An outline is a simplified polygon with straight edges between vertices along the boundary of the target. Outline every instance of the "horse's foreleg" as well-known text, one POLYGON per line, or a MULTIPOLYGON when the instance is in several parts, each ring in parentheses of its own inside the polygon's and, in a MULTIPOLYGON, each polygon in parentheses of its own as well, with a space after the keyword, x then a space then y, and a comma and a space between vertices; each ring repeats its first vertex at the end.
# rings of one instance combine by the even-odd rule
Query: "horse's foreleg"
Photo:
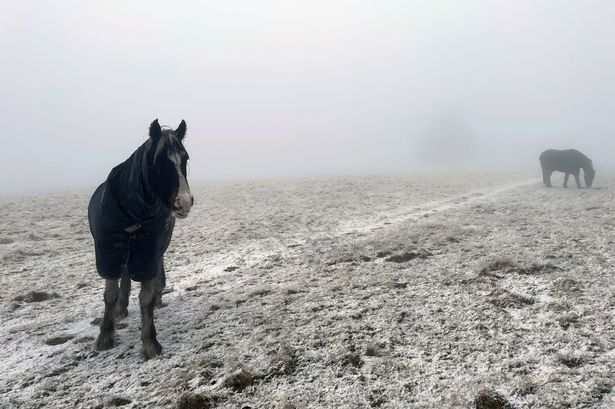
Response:
POLYGON ((126 269, 122 274, 121 278, 119 296, 119 302, 117 306, 116 315, 116 320, 121 320, 126 317, 128 313, 127 308, 129 304, 129 299, 131 288, 131 281, 129 273, 126 269))
POLYGON ((163 305, 161 296, 164 289, 166 285, 166 274, 165 272, 163 258, 161 258, 160 263, 159 272, 155 280, 156 281, 155 292, 155 308, 162 308, 163 305))
POLYGON ((543 182, 546 187, 552 187, 550 179, 551 179, 551 176, 552 172, 544 168, 542 168, 543 176, 543 182))
POLYGON ((563 188, 567 188, 568 181, 570 174, 571 173, 565 173, 564 181, 563 184, 563 188))
POLYGON ((573 174, 577 187, 578 188, 582 188, 580 181, 579 175, 580 177, 580 173, 578 170, 577 172, 573 174))
POLYGON ((114 316, 117 306, 118 296, 119 292, 118 281, 106 279, 105 282, 105 290, 104 295, 105 309, 103 318, 100 325, 100 332, 96 341, 95 346, 97 350, 104 350, 109 349, 115 346, 115 316, 114 316))
POLYGON ((156 290, 156 278, 142 282, 139 297, 141 313, 142 329, 142 333, 141 337, 142 343, 142 351, 144 359, 147 360, 161 354, 162 350, 162 346, 158 342, 156 338, 156 332, 154 324, 153 315, 156 290))

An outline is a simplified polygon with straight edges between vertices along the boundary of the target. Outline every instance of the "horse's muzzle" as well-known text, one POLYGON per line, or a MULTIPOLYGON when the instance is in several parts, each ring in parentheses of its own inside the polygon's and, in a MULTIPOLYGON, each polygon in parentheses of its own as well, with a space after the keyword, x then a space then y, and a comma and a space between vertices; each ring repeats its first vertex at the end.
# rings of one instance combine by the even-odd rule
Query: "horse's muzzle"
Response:
POLYGON ((194 199, 192 195, 188 193, 189 194, 178 194, 174 202, 173 209, 173 213, 177 218, 182 219, 186 218, 191 210, 194 202, 194 199))

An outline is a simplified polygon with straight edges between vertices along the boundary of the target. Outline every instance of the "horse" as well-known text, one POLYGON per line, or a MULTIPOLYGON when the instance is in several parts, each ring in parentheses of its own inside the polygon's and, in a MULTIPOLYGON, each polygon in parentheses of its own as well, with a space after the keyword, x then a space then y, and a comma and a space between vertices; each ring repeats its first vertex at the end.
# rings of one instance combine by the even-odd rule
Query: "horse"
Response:
POLYGON ((177 129, 161 127, 157 119, 150 124, 148 138, 127 160, 113 168, 105 181, 93 193, 88 206, 88 218, 90 231, 93 237, 97 272, 105 280, 104 301, 104 313, 100 326, 100 331, 95 343, 96 350, 106 350, 115 346, 115 322, 126 317, 132 280, 142 283, 139 296, 142 330, 142 354, 145 360, 158 356, 162 353, 162 347, 157 340, 153 316, 154 306, 160 307, 162 291, 166 283, 164 264, 164 254, 170 243, 176 219, 186 219, 194 203, 187 180, 187 163, 189 156, 183 145, 187 125, 183 119, 177 129))
POLYGON ((563 150, 550 149, 541 153, 539 157, 543 175, 543 181, 546 187, 552 187, 550 180, 551 175, 554 171, 565 172, 563 187, 566 188, 570 174, 574 176, 577 187, 582 188, 579 177, 581 167, 583 170, 585 183, 587 188, 591 188, 596 173, 593 167, 592 161, 586 156, 577 150, 573 149, 563 150))

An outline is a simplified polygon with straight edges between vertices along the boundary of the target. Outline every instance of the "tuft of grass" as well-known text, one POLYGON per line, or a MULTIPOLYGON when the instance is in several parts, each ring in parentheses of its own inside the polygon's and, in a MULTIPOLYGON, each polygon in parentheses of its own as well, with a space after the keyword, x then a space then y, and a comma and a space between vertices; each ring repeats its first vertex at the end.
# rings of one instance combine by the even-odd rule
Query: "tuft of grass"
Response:
POLYGON ((286 294, 288 295, 292 295, 300 293, 304 291, 297 288, 291 288, 293 287, 286 289, 286 294))
POLYGON ((73 341, 75 343, 87 343, 91 342, 95 340, 95 338, 91 336, 84 336, 79 338, 78 338, 73 341))
POLYGON ((425 250, 418 250, 416 251, 407 251, 403 253, 399 254, 393 255, 385 259, 385 261, 389 262, 400 263, 404 263, 416 259, 416 258, 421 259, 425 259, 433 255, 433 254, 425 250))
POLYGON ((570 353, 559 353, 556 357, 557 361, 569 368, 576 368, 581 366, 585 363, 585 359, 581 356, 570 353))
POLYGON ((560 271, 561 269, 560 267, 548 262, 544 264, 537 263, 533 263, 526 267, 519 268, 518 270, 519 274, 530 275, 546 273, 551 273, 556 271, 560 271))
POLYGON ((407 282, 403 281, 394 281, 392 285, 394 289, 403 289, 407 288, 408 284, 407 282))
POLYGON ((341 364, 344 366, 351 366, 357 368, 361 367, 364 363, 360 355, 355 351, 348 351, 348 352, 342 355, 341 358, 341 364))
POLYGON ((613 381, 608 379, 598 379, 592 391, 592 395, 594 399, 598 400, 602 399, 604 395, 611 393, 613 389, 613 381))
POLYGON ((580 291, 580 285, 578 281, 572 278, 568 277, 563 277, 558 279, 554 283, 554 287, 556 292, 569 293, 575 293, 580 291))
POLYGON ((477 409, 513 409, 513 407, 502 395, 491 389, 484 389, 480 390, 474 400, 474 407, 477 409))
POLYGON ((108 406, 116 407, 120 406, 124 406, 132 403, 132 401, 126 398, 120 397, 114 397, 108 400, 108 406))
POLYGON ((366 344, 365 351, 365 355, 368 356, 380 356, 381 352, 380 347, 374 342, 369 342, 366 344))
POLYGON ((370 395, 369 399, 370 403, 370 407, 377 408, 382 406, 382 405, 386 403, 386 400, 381 396, 377 394, 373 395, 370 395))
POLYGON ((295 370, 297 362, 296 353, 289 345, 283 344, 275 355, 272 359, 269 368, 269 373, 273 375, 287 375, 291 374, 295 370))
POLYGON ((384 251, 379 251, 376 253, 376 257, 379 258, 383 258, 388 256, 392 254, 392 251, 386 250, 382 250, 384 251))
POLYGON ((520 396, 525 396, 530 395, 536 393, 538 389, 538 385, 533 381, 526 379, 522 379, 524 380, 519 381, 513 390, 513 394, 520 396))
POLYGON ((50 293, 43 291, 31 291, 24 295, 20 295, 14 298, 14 301, 30 303, 36 302, 40 302, 55 298, 60 298, 59 294, 55 293, 50 293))
POLYGON ((241 391, 247 387, 255 383, 256 377, 245 365, 238 361, 236 361, 231 363, 224 380, 224 386, 228 387, 236 391, 241 391))
POLYGON ((36 241, 36 242, 44 240, 43 239, 43 238, 33 233, 31 233, 28 235, 28 239, 31 241, 36 241))
POLYGON ((507 257, 496 257, 491 259, 482 265, 477 274, 478 277, 490 277, 500 278, 502 277, 496 273, 509 273, 515 271, 518 267, 517 263, 511 259, 507 257))
POLYGON ((567 312, 569 313, 564 313, 557 316, 556 320, 562 329, 566 330, 567 329, 573 324, 577 323, 579 319, 579 317, 576 313, 572 312, 567 312))
POLYGON ((258 296, 262 297, 267 295, 271 293, 271 289, 268 287, 261 287, 255 289, 248 294, 249 297, 254 297, 258 296))
POLYGON ((181 396, 176 409, 209 409, 214 407, 218 399, 217 397, 208 395, 191 393, 186 393, 181 396))
POLYGON ((70 335, 66 335, 68 336, 58 336, 49 338, 45 340, 45 344, 52 346, 54 346, 62 344, 74 338, 74 336, 70 335))
POLYGON ((296 406, 287 398, 285 397, 281 399, 276 406, 276 409, 296 409, 296 406))
POLYGON ((498 307, 503 308, 519 308, 525 306, 534 304, 535 300, 531 297, 526 296, 518 294, 502 289, 494 289, 488 296, 489 302, 498 307))

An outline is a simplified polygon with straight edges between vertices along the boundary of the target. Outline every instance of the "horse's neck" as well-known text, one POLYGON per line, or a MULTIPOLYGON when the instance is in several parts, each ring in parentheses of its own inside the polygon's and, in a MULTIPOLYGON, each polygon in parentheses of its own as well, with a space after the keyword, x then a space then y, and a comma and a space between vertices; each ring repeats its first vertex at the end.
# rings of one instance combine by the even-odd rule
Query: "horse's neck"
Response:
POLYGON ((159 202, 151 188, 149 181, 149 171, 147 165, 147 151, 145 143, 126 160, 117 178, 115 185, 115 190, 116 196, 122 207, 126 209, 131 216, 136 219, 151 217, 151 214, 156 212, 159 206, 159 202))
POLYGON ((148 153, 151 148, 151 141, 149 138, 142 146, 140 149, 142 150, 141 155, 141 162, 140 171, 142 180, 142 184, 145 196, 151 200, 155 200, 155 194, 152 189, 150 181, 150 170, 148 167, 148 153))

